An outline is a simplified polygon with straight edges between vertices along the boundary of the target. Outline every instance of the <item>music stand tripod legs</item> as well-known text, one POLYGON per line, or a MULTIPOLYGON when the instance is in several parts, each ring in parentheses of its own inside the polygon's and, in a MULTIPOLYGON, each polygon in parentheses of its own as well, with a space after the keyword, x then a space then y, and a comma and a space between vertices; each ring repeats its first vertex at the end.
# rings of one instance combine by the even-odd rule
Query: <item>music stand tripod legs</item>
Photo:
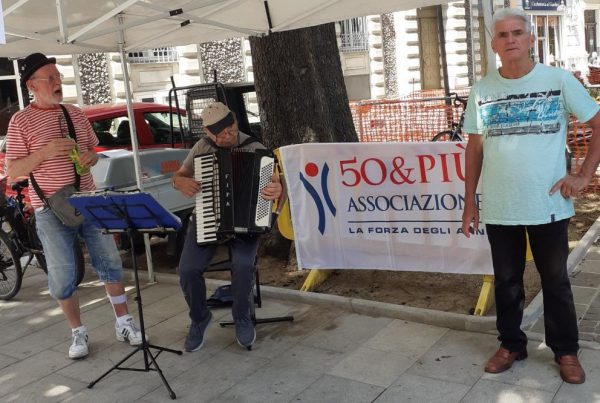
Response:
POLYGON ((102 375, 87 386, 91 388, 115 369, 123 370, 148 372, 152 370, 158 373, 173 400, 177 397, 161 371, 156 359, 161 352, 165 351, 179 355, 183 355, 180 351, 150 344, 146 337, 138 270, 134 243, 135 235, 142 232, 155 233, 164 233, 170 230, 178 230, 181 226, 181 222, 167 211, 149 194, 141 192, 105 192, 99 195, 73 195, 68 201, 83 214, 86 218, 95 222, 104 232, 126 232, 130 240, 132 261, 136 291, 136 296, 142 341, 134 350, 102 375), (120 366, 139 351, 144 353, 144 368, 129 368, 120 366), (151 349, 159 350, 155 355, 151 349))
POLYGON ((137 231, 130 229, 127 231, 131 244, 131 251, 136 293, 135 299, 137 303, 139 320, 142 339, 142 344, 138 346, 130 353, 99 377, 88 385, 90 389, 101 380, 115 369, 121 370, 138 371, 148 372, 152 370, 157 372, 168 391, 171 398, 175 400, 176 396, 162 372, 156 360, 156 359, 161 352, 165 351, 179 355, 182 355, 182 351, 171 349, 150 344, 146 338, 141 297, 137 264, 134 243, 134 236, 137 231), (121 367, 122 364, 137 353, 139 351, 143 351, 144 357, 144 368, 131 368, 121 367), (151 348, 159 351, 154 355, 151 350, 151 348), (155 368, 150 368, 152 364, 155 368))

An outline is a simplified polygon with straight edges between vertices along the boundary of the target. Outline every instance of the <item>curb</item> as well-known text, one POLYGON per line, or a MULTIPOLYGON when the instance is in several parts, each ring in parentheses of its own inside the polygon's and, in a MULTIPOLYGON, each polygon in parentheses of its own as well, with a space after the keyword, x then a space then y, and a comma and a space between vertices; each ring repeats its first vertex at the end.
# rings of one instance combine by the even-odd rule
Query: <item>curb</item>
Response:
MULTIPOLYGON (((328 294, 301 291, 269 286, 261 285, 261 294, 268 297, 308 304, 338 308, 350 312, 372 316, 381 316, 438 326, 458 330, 496 333, 496 316, 476 316, 407 306, 328 294)), ((578 265, 582 261, 591 245, 600 234, 600 216, 568 256, 567 267, 569 275, 573 274, 578 265)), ((524 311, 522 326, 531 326, 543 313, 543 301, 541 290, 524 311)), ((160 273, 155 272, 155 281, 179 285, 179 278, 176 274, 160 273)), ((216 287, 230 283, 227 281, 212 279, 206 279, 207 286, 216 287)), ((529 332, 533 339, 543 341, 543 335, 529 332)), ((596 343, 590 344, 581 342, 585 347, 599 349, 596 343)), ((148 280, 147 272, 141 271, 139 275, 140 279, 148 280)), ((132 273, 131 269, 124 271, 132 273)))
MULTIPOLYGON (((459 330, 465 330, 481 332, 495 331, 495 316, 487 317, 480 317, 450 312, 446 312, 423 308, 418 308, 407 306, 328 294, 300 291, 264 285, 260 285, 261 296, 313 305, 338 308, 349 312, 371 316, 382 316, 459 330)), ((160 273, 155 273, 156 283, 179 284, 179 278, 176 274, 160 273)), ((205 279, 207 286, 215 288, 225 284, 229 284, 229 281, 213 279, 205 279)), ((139 280, 148 280, 147 272, 139 272, 139 280)), ((132 274, 131 270, 124 271, 132 274)))

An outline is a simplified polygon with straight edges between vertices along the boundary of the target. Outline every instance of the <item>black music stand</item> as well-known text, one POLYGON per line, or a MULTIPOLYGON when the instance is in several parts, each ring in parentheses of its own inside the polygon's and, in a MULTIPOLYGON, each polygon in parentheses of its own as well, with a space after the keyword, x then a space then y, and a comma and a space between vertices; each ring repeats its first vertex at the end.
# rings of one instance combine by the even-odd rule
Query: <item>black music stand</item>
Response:
POLYGON ((158 373, 169 393, 170 398, 175 400, 176 396, 165 378, 156 360, 159 354, 164 351, 182 355, 181 351, 171 349, 150 344, 146 338, 141 296, 134 241, 136 233, 162 233, 180 230, 181 224, 180 220, 161 206, 150 194, 141 192, 125 192, 104 191, 88 193, 75 193, 68 201, 88 219, 92 221, 106 233, 118 233, 127 232, 131 245, 131 252, 136 291, 136 298, 142 338, 142 344, 107 371, 88 385, 89 389, 115 369, 148 372, 152 369, 158 373), (129 368, 119 367, 126 361, 139 351, 144 351, 144 368, 129 368), (155 355, 151 352, 151 348, 159 351, 155 355))

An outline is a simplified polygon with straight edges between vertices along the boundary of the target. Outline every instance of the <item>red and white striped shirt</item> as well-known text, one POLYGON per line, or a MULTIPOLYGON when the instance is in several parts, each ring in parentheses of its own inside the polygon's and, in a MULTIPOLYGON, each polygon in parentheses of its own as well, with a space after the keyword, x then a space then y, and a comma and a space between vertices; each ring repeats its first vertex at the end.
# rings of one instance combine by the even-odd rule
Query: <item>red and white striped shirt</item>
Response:
MULTIPOLYGON (((62 109, 58 107, 50 109, 41 109, 34 104, 30 104, 24 109, 16 113, 12 117, 7 131, 6 142, 6 159, 11 161, 25 157, 41 149, 54 139, 68 136, 68 130, 62 109)), ((49 198, 59 189, 65 185, 75 183, 74 164, 68 156, 60 156, 47 159, 37 166, 32 172, 45 197, 49 198)), ((81 152, 89 150, 98 144, 98 140, 86 116, 80 109, 73 105, 64 104, 73 123, 79 147, 81 152)), ((80 191, 90 191, 95 189, 91 173, 80 176, 80 191)), ((44 205, 30 183, 28 188, 32 206, 36 208, 44 205)))

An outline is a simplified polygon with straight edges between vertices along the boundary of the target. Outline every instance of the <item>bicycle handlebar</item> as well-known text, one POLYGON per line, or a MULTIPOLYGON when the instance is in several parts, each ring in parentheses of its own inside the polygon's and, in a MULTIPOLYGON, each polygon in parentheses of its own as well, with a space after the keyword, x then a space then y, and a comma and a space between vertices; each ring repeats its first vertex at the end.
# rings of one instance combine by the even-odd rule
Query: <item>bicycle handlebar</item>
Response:
POLYGON ((462 105, 463 108, 466 109, 468 99, 464 97, 459 96, 457 93, 450 93, 449 95, 453 96, 454 97, 453 102, 454 106, 458 106, 457 107, 462 105))
POLYGON ((25 188, 27 188, 29 183, 28 179, 24 179, 24 180, 19 181, 11 184, 11 189, 18 192, 25 188))

